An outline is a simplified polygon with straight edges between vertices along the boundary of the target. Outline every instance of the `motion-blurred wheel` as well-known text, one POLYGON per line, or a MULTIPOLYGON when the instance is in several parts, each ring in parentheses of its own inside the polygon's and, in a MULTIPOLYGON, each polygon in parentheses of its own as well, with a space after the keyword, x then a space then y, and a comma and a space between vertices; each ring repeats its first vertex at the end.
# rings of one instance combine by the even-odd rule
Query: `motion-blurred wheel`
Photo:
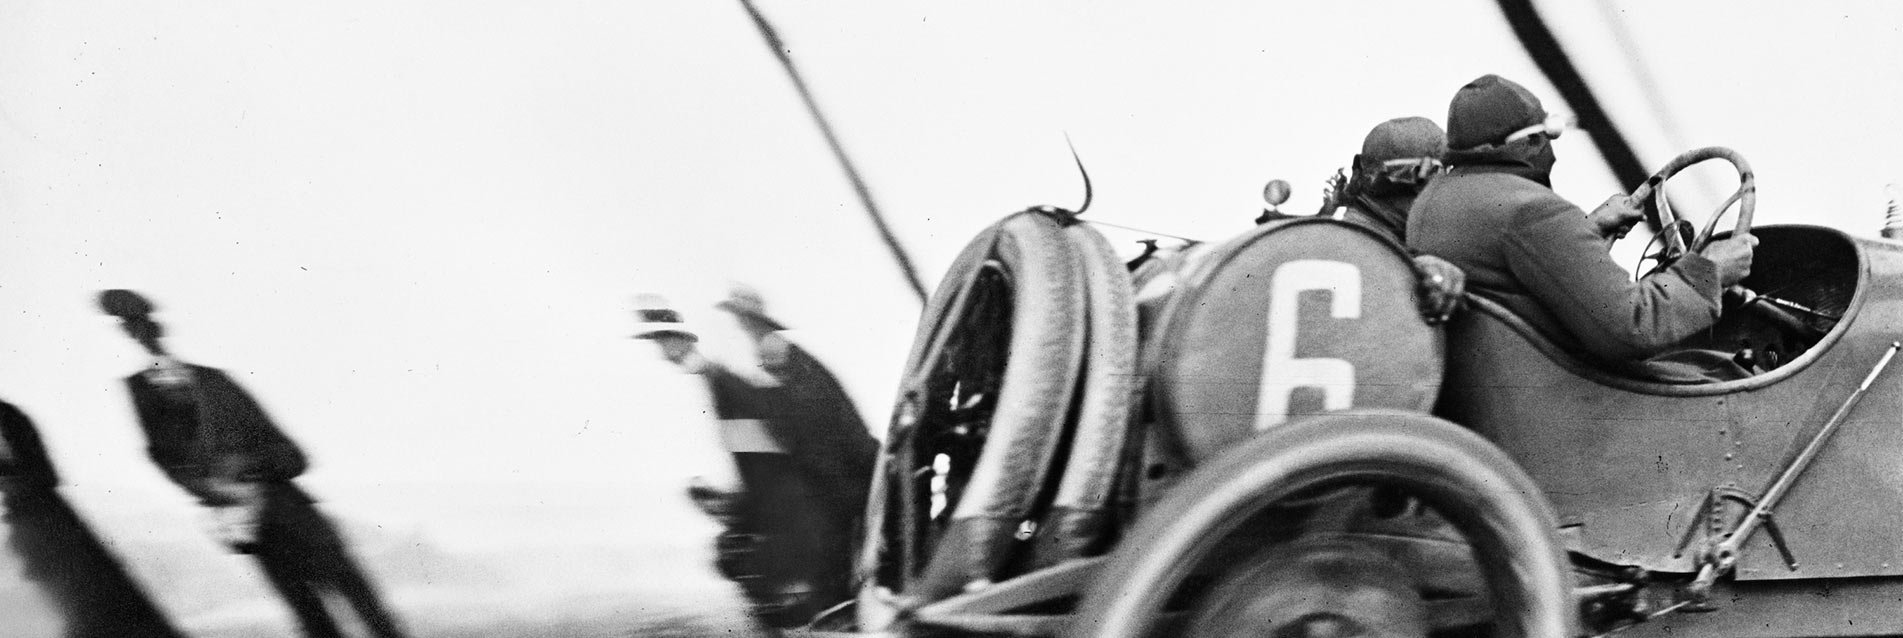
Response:
POLYGON ((1473 433, 1429 416, 1396 412, 1327 414, 1278 426, 1199 467, 1141 519, 1084 598, 1069 635, 1124 638, 1153 636, 1417 636, 1441 630, 1489 626, 1497 636, 1569 636, 1576 617, 1565 560, 1552 534, 1556 525, 1537 488, 1504 454, 1473 433), (1446 569, 1356 522, 1358 495, 1381 495, 1406 507, 1426 507, 1472 548, 1465 566, 1476 573, 1482 596, 1443 600, 1431 585, 1444 579, 1446 569))

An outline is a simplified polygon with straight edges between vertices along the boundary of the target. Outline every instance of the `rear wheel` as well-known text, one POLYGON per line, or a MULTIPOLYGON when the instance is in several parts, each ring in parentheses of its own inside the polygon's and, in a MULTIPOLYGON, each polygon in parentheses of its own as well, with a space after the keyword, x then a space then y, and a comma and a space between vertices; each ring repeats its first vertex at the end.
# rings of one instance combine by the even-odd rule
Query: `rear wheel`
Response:
POLYGON ((1070 635, 1111 637, 1166 636, 1412 636, 1464 626, 1487 625, 1499 636, 1567 636, 1576 617, 1563 555, 1552 535, 1556 523, 1536 486, 1504 454, 1473 433, 1429 416, 1398 413, 1329 414, 1276 427, 1195 470, 1139 521, 1086 596, 1070 635), (1355 524, 1330 526, 1318 512, 1366 509, 1354 504, 1384 494, 1432 511, 1456 537, 1482 597, 1446 604, 1434 597, 1447 574, 1412 548, 1448 544, 1432 538, 1382 545, 1381 534, 1358 533, 1355 524))

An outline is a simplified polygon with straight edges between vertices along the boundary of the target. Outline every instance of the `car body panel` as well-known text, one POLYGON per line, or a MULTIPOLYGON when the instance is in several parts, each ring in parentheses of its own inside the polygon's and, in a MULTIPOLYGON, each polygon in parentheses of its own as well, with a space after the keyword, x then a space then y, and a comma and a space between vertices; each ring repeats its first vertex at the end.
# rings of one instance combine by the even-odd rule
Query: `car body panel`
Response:
MULTIPOLYGON (((1718 510, 1716 522, 1703 505, 1715 487, 1760 494, 1854 391, 1892 342, 1903 338, 1903 244, 1857 238, 1814 227, 1761 228, 1758 273, 1745 283, 1768 294, 1803 296, 1807 291, 1854 290, 1841 304, 1842 320, 1823 340, 1779 369, 1744 380, 1694 386, 1657 385, 1611 374, 1569 354, 1495 304, 1483 300, 1450 327, 1448 378, 1436 413, 1477 430, 1513 455, 1542 486, 1581 552, 1603 560, 1669 572, 1694 572, 1696 552, 1707 528, 1729 529, 1744 509, 1737 505, 1718 510)), ((1774 513, 1797 567, 1788 567, 1766 533, 1757 534, 1745 547, 1736 576, 1742 580, 1903 575, 1903 439, 1897 416, 1903 405, 1903 369, 1882 375, 1774 513)), ((1748 320, 1729 317, 1703 339, 1718 347, 1752 333, 1748 320)), ((1829 300, 1808 298, 1814 308, 1829 300)))
POLYGON ((1719 607, 1714 613, 1669 613, 1620 630, 1614 634, 1623 638, 1787 638, 1797 636, 1903 636, 1903 614, 1898 614, 1898 592, 1903 590, 1903 578, 1828 578, 1807 580, 1719 581, 1710 594, 1719 607))

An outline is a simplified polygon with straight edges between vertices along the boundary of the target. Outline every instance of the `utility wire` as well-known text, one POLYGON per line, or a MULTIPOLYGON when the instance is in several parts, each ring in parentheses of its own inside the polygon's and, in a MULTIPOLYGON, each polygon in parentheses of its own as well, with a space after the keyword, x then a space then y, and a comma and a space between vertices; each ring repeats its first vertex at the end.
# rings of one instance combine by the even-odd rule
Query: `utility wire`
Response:
MULTIPOLYGON (((1615 42, 1623 52, 1629 73, 1643 96, 1666 141, 1675 149, 1691 148, 1685 141, 1682 132, 1685 128, 1665 100, 1665 92, 1653 73, 1640 45, 1612 0, 1598 0, 1597 5, 1603 21, 1607 24, 1615 42)), ((1700 173, 1696 182, 1705 197, 1710 200, 1720 200, 1724 197, 1708 175, 1700 173)))
MULTIPOLYGON (((1540 16, 1532 0, 1496 0, 1516 37, 1541 71, 1558 90, 1563 98, 1573 109, 1580 125, 1592 135, 1594 143, 1620 183, 1638 185, 1651 175, 1594 94, 1582 74, 1567 55, 1553 32, 1540 16)), ((1648 226, 1657 233, 1660 223, 1656 211, 1648 206, 1646 211, 1648 226)))
POLYGON ((1180 240, 1191 243, 1202 243, 1201 240, 1192 239, 1187 237, 1123 225, 1107 222, 1097 219, 1082 219, 1083 222, 1091 224, 1121 229, 1135 232, 1144 233, 1180 240))
POLYGON ((807 110, 824 137, 881 238, 893 255, 910 287, 922 305, 927 302, 928 295, 920 277, 909 256, 894 234, 872 197, 869 188, 848 156, 829 122, 820 109, 808 86, 790 58, 790 52, 773 27, 751 0, 740 0, 767 45, 772 51, 793 83, 807 110))

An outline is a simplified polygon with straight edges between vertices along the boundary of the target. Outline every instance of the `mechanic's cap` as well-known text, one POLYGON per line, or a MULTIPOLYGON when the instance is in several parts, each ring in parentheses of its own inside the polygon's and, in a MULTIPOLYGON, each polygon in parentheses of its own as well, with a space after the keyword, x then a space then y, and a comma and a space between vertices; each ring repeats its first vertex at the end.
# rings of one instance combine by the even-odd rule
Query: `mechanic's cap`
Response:
POLYGON ((1450 103, 1447 121, 1447 146, 1454 150, 1466 150, 1488 145, 1502 144, 1510 134, 1527 127, 1542 124, 1548 116, 1537 97, 1519 84, 1493 74, 1487 74, 1468 83, 1459 90, 1450 103))
POLYGON ((635 304, 636 330, 630 337, 637 339, 652 339, 665 335, 678 335, 694 340, 699 339, 683 320, 680 313, 669 305, 665 299, 658 295, 644 294, 637 296, 635 304))
POLYGON ((1441 158, 1447 147, 1446 136, 1438 125, 1425 117, 1403 117, 1388 120, 1374 127, 1365 138, 1361 151, 1361 157, 1364 162, 1377 163, 1400 159, 1441 158))
POLYGON ((109 289, 101 292, 98 297, 99 306, 103 313, 125 320, 146 317, 156 310, 155 305, 147 298, 134 291, 122 289, 109 289))

